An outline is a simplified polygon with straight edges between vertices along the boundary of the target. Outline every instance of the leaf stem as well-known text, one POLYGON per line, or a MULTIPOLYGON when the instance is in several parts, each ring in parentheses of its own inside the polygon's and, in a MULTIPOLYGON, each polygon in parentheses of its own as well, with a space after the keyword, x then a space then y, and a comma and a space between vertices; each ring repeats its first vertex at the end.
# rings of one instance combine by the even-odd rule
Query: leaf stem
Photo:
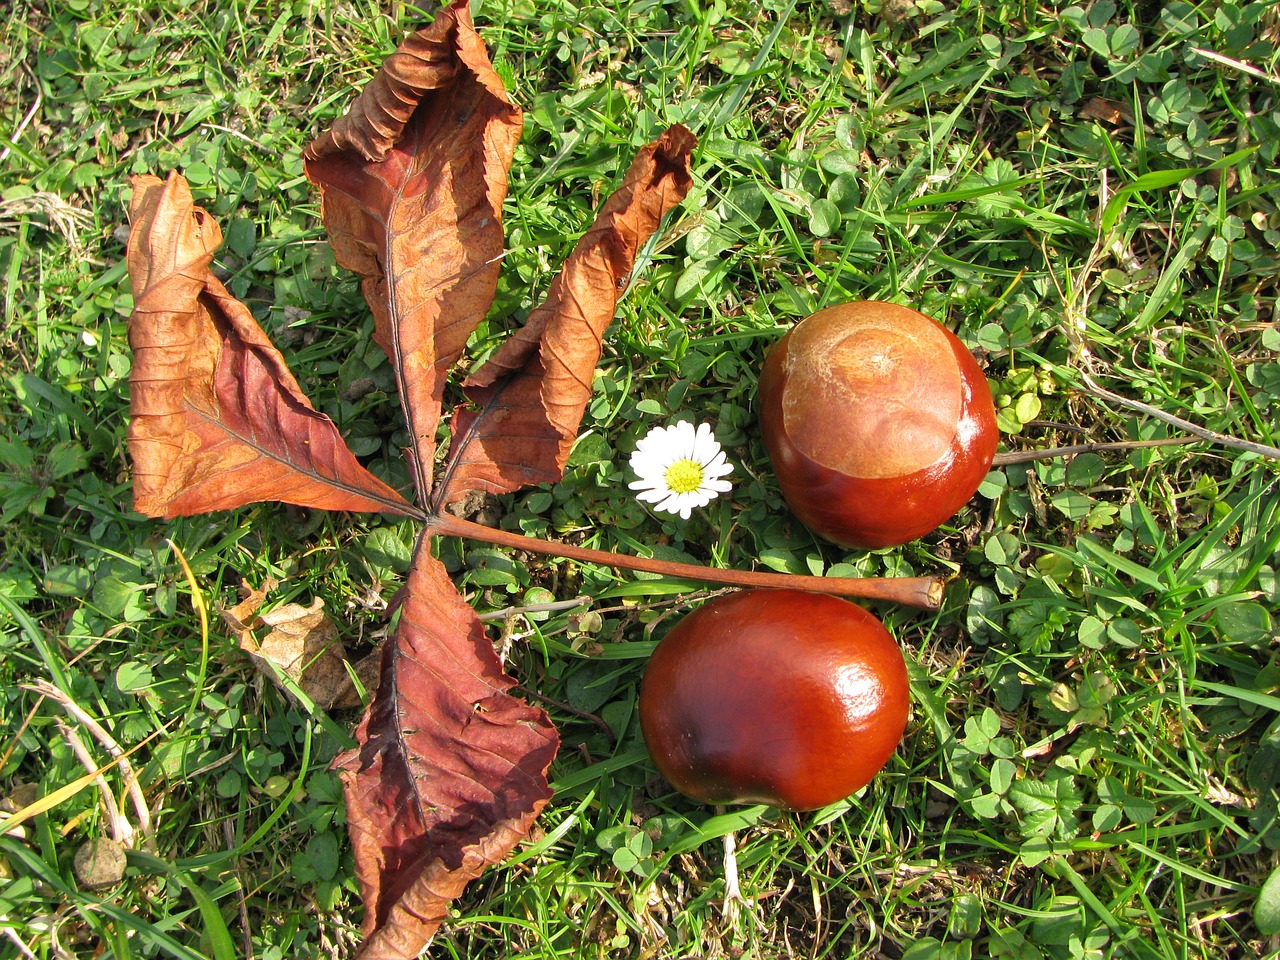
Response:
POLYGON ((458 536, 514 549, 666 576, 745 587, 785 588, 903 604, 931 611, 941 606, 945 578, 940 576, 879 578, 842 578, 724 569, 652 558, 644 558, 529 537, 471 522, 447 513, 434 515, 427 523, 426 533, 458 536))

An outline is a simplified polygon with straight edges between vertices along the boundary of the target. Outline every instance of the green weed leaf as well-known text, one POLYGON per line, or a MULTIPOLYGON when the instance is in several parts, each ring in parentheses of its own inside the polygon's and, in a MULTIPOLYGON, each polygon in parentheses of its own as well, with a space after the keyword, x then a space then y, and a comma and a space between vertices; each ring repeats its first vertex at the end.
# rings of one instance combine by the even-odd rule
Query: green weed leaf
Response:
POLYGON ((1043 779, 1022 778, 1015 781, 1010 788, 1008 798, 1022 816, 1021 825, 1024 835, 1053 839, 1067 839, 1075 835, 1078 829, 1076 816, 1082 802, 1073 777, 1060 771, 1052 771, 1043 779))
POLYGON ((1280 867, 1274 868, 1261 888, 1254 909, 1254 921, 1260 933, 1266 936, 1280 935, 1280 867))

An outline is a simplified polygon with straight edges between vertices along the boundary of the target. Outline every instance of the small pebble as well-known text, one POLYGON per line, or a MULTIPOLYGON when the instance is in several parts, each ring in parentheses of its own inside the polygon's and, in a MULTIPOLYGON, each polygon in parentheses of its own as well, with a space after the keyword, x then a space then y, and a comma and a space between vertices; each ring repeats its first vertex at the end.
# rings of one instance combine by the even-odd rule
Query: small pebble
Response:
POLYGON ((120 882, 124 875, 126 863, 125 851, 122 845, 113 839, 103 837, 90 840, 81 845, 75 855, 73 863, 74 873, 81 887, 86 890, 100 890, 114 886, 120 882))

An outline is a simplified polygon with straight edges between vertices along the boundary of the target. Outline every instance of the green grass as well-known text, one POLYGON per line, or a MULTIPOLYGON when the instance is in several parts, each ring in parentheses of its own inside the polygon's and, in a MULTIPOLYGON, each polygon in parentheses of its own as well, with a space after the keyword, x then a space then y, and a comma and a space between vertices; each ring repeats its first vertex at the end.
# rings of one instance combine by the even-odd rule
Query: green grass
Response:
MULTIPOLYGON (((505 215, 509 253, 494 309, 472 343, 477 360, 529 311, 637 147, 677 120, 698 132, 694 190, 649 252, 612 329, 571 469, 560 484, 501 499, 502 525, 532 534, 743 567, 864 575, 945 570, 957 575, 940 614, 879 610, 913 665, 914 716, 899 754, 862 794, 818 814, 706 809, 668 792, 644 753, 633 706, 647 651, 691 600, 685 587, 594 568, 449 542, 441 551, 478 610, 517 605, 530 587, 592 599, 599 618, 516 619, 509 628, 511 671, 524 688, 578 710, 551 708, 565 743, 551 774, 557 795, 514 858, 470 887, 431 950, 440 957, 1153 958, 1215 960, 1280 956, 1251 913, 1280 850, 1280 661, 1276 657, 1280 512, 1275 462, 1207 442, 1106 452, 996 468, 973 503, 934 535, 895 550, 848 553, 818 541, 788 516, 753 421, 755 379, 766 350, 795 319, 841 299, 894 298, 942 319, 979 355, 1000 405, 1004 450, 1171 437, 1173 428, 1088 394, 1086 380, 1222 433, 1275 446, 1280 405, 1280 51, 1280 22, 1268 3, 847 3, 485 0, 476 21, 526 121, 505 215), (640 436, 680 414, 711 422, 738 467, 736 490, 684 524, 641 512, 626 490, 625 459, 640 436), (733 833, 744 903, 724 911, 724 835, 733 833)), ((77 730, 98 765, 110 757, 90 733, 28 685, 48 680, 129 748, 155 828, 154 849, 131 852, 124 882, 96 893, 79 887, 71 863, 82 842, 111 833, 100 792, 88 785, 0 842, 0 956, 352 956, 361 914, 332 757, 347 745, 354 715, 301 708, 253 670, 215 614, 242 581, 281 580, 270 604, 323 598, 354 655, 372 648, 406 568, 413 524, 268 506, 160 524, 132 513, 125 446, 130 295, 122 256, 128 175, 180 168, 227 234, 219 269, 284 350, 304 387, 373 470, 404 488, 404 425, 355 280, 334 266, 301 165, 301 147, 336 116, 413 20, 371 2, 183 3, 152 0, 23 1, 0 24, 0 639, 0 796, 18 808, 85 775, 58 724, 77 730), (215 611, 202 631, 195 596, 215 611)), ((118 768, 104 774, 126 817, 138 822, 118 768)))

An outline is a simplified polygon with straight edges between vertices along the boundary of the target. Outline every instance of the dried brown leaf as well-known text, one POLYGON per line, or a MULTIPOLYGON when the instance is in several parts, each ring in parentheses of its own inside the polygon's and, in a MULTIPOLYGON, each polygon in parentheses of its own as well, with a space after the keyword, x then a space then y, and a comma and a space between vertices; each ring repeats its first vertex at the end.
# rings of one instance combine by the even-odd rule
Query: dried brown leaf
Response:
POLYGON ((233 631, 243 647, 244 645, 243 632, 252 630, 258 613, 270 592, 278 586, 278 581, 272 577, 268 577, 261 587, 254 587, 248 580, 242 579, 239 589, 241 596, 240 602, 230 608, 220 610, 221 616, 229 628, 233 631))
POLYGON ((550 795, 545 774, 559 744, 553 725, 543 712, 507 694, 514 681, 507 677, 477 615, 463 599, 423 537, 409 575, 396 634, 384 646, 381 684, 355 735, 360 746, 337 758, 346 793, 348 825, 366 908, 363 960, 417 957, 444 918, 449 902, 486 868, 501 861, 527 831, 550 795))
POLYGON ((520 109, 511 104, 475 30, 465 0, 457 0, 442 10, 434 22, 402 43, 361 92, 346 115, 306 149, 306 172, 321 191, 323 219, 338 261, 362 277, 362 291, 375 317, 376 339, 393 361, 413 442, 415 482, 424 501, 430 488, 435 439, 446 377, 493 300, 504 242, 500 211, 507 192, 507 176, 522 125, 520 109))
POLYGON ((413 516, 417 511, 394 490, 364 469, 346 446, 331 419, 314 410, 279 354, 250 314, 209 271, 212 254, 222 240, 217 223, 193 201, 187 182, 175 173, 165 183, 152 176, 134 177, 128 262, 135 303, 128 330, 133 354, 129 440, 136 510, 152 516, 171 517, 233 508, 268 499, 332 510, 385 511, 413 516))
POLYGON ((690 152, 696 140, 686 128, 676 124, 638 153, 618 190, 605 203, 593 225, 581 239, 550 288, 546 300, 492 358, 463 384, 478 408, 460 411, 454 418, 451 458, 436 502, 448 503, 477 488, 491 493, 511 492, 527 485, 560 479, 589 399, 604 332, 613 319, 620 290, 630 275, 640 248, 658 228, 664 215, 685 197, 691 185, 690 152))
POLYGON ((1111 126, 1131 122, 1133 118, 1133 110, 1127 103, 1095 97, 1089 100, 1079 109, 1077 116, 1081 119, 1092 119, 1111 126))
POLYGON ((335 624, 325 611, 323 600, 315 596, 309 608, 293 602, 282 605, 262 614, 258 613, 269 589, 255 590, 246 586, 248 595, 236 606, 222 612, 223 619, 236 635, 239 644, 258 670, 275 683, 293 700, 294 695, 289 686, 280 683, 277 670, 285 675, 314 703, 323 709, 359 706, 360 701, 346 665, 346 654, 335 624), (256 631, 265 626, 268 631, 259 640, 256 631))

